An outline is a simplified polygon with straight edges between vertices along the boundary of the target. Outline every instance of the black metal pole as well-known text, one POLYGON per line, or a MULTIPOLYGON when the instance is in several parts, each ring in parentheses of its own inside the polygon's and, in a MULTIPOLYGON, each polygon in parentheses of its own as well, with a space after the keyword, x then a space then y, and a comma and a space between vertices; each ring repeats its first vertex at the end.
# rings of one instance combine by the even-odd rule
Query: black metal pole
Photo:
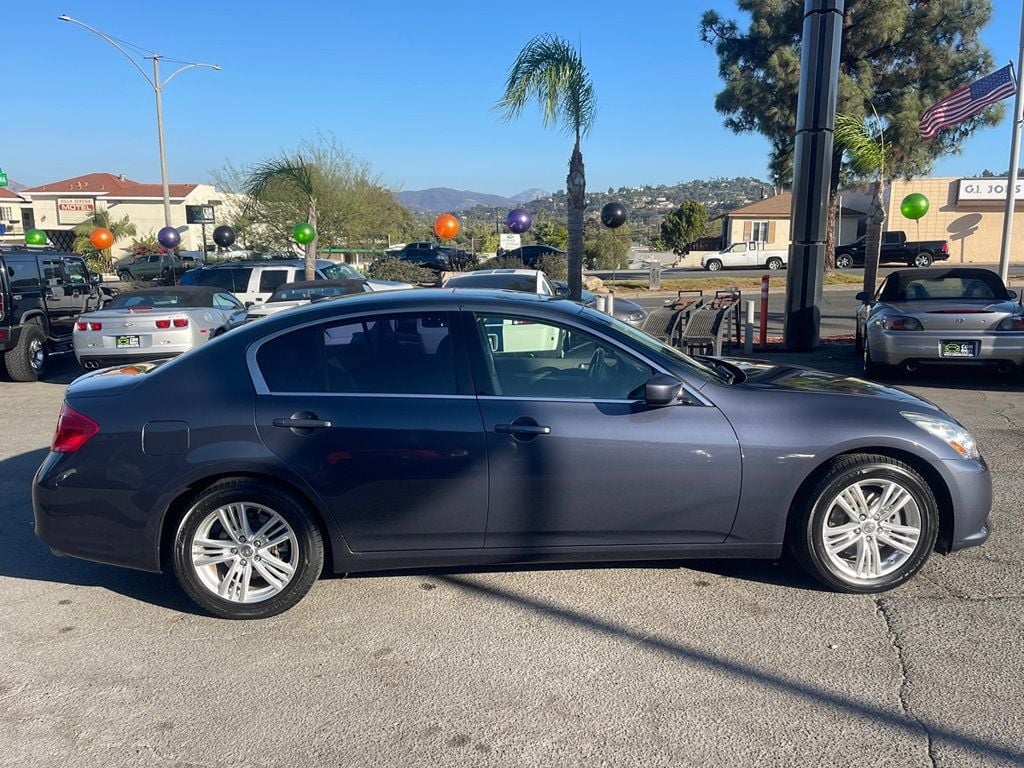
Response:
POLYGON ((839 61, 845 0, 805 0, 801 60, 801 76, 798 100, 794 158, 792 229, 785 308, 784 347, 796 351, 815 349, 819 343, 820 309, 833 147, 833 135, 838 87, 839 61))

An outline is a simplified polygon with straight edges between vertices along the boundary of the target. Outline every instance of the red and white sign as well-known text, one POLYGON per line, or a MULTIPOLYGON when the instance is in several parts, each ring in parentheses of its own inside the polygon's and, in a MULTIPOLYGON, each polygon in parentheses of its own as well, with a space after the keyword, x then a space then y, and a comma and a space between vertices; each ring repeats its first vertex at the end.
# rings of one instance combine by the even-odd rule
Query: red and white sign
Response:
POLYGON ((78 224, 88 219, 94 215, 95 211, 95 200, 92 198, 58 198, 56 202, 59 224, 78 224))

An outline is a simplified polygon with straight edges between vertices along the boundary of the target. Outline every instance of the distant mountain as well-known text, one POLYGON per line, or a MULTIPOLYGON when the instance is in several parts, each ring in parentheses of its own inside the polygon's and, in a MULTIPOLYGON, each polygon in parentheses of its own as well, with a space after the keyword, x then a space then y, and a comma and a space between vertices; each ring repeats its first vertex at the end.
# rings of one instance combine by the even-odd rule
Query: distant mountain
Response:
POLYGON ((551 194, 541 188, 530 188, 511 197, 510 200, 517 203, 527 203, 540 198, 548 197, 551 194))
POLYGON ((498 207, 505 207, 511 205, 513 201, 502 196, 464 190, 458 190, 443 187, 414 191, 402 191, 397 193, 396 197, 400 203, 415 212, 432 212, 463 211, 477 206, 498 207))

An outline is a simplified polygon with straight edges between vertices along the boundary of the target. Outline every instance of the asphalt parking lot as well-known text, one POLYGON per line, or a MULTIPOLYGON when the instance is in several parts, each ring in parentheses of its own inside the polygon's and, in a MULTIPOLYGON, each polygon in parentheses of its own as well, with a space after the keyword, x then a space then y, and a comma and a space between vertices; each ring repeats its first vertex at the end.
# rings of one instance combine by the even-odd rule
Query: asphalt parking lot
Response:
MULTIPOLYGON (((985 546, 932 560, 910 584, 880 597, 855 597, 822 592, 789 563, 706 561, 646 566, 447 571, 321 580, 303 602, 285 615, 261 622, 226 622, 196 613, 172 577, 138 573, 54 556, 34 538, 28 484, 47 450, 65 384, 77 371, 64 359, 46 384, 0 383, 0 538, 0 766, 150 766, 587 765, 782 765, 967 766, 1024 764, 1024 603, 1020 499, 1024 492, 1024 387, 1019 379, 941 374, 902 383, 949 410, 974 432, 995 476, 994 535, 985 546)), ((852 374, 859 369, 849 344, 786 358, 852 374)))

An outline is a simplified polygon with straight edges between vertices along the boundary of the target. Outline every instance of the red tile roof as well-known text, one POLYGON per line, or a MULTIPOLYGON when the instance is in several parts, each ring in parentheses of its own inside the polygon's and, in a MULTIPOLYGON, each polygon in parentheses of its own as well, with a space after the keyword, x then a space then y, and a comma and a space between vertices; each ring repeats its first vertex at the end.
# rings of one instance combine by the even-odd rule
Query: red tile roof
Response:
POLYGON ((21 196, 6 187, 0 187, 0 199, 11 200, 17 200, 22 201, 23 199, 21 196))
MULTIPOLYGON (((112 198, 133 197, 162 197, 162 185, 140 183, 117 175, 106 173, 92 173, 26 189, 25 193, 98 193, 112 198)), ((184 198, 196 188, 198 184, 169 184, 170 196, 176 198, 184 198)))

